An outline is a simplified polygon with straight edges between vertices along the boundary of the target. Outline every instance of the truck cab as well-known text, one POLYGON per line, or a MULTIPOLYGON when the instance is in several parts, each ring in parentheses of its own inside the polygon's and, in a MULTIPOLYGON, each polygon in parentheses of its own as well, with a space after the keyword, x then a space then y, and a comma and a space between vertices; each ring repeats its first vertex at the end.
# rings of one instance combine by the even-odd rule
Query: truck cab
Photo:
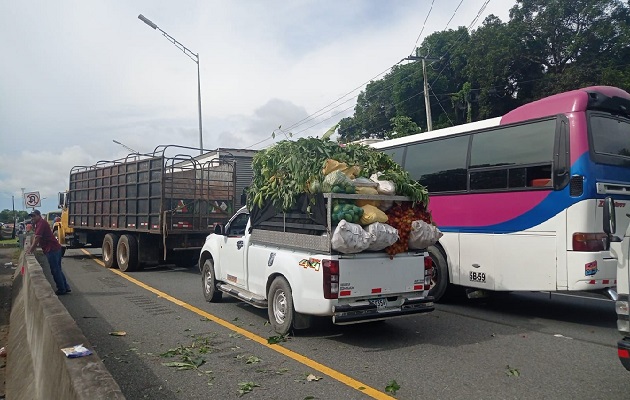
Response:
POLYGON ((613 257, 617 259, 617 289, 615 306, 617 317, 617 327, 622 338, 618 342, 618 356, 623 366, 630 372, 630 261, 630 227, 623 233, 623 237, 619 237, 615 236, 617 217, 616 219, 615 202, 608 196, 604 202, 604 232, 608 235, 608 239, 610 243, 610 252, 613 257))

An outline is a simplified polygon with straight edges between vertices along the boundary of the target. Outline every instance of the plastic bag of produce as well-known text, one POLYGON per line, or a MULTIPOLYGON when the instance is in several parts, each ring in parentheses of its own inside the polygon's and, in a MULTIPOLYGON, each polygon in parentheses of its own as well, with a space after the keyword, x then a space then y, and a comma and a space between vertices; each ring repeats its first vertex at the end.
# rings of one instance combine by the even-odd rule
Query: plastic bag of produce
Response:
POLYGON ((421 220, 412 221, 408 244, 410 249, 424 249, 436 243, 443 235, 441 231, 435 226, 427 223, 421 220))
POLYGON ((368 205, 363 206, 364 212, 362 216, 360 221, 361 225, 368 225, 377 222, 386 223, 388 219, 387 215, 382 211, 376 207, 368 204, 368 205))
POLYGON ((377 183, 377 190, 379 194, 390 195, 395 195, 396 190, 394 182, 386 180, 379 180, 381 173, 377 173, 371 175, 370 179, 376 183, 377 183))
POLYGON ((333 159, 327 159, 324 165, 324 167, 322 171, 324 175, 327 175, 334 171, 347 168, 348 167, 346 163, 343 163, 333 159))
POLYGON ((341 170, 337 170, 328 174, 324 179, 322 187, 323 192, 344 193, 355 193, 355 188, 350 178, 348 178, 341 170))
POLYGON ((385 212, 387 212, 394 204, 394 202, 390 200, 382 200, 384 201, 379 201, 376 205, 379 209, 385 212))
POLYGON ((340 171, 344 173, 348 178, 353 179, 360 171, 360 167, 356 166, 349 166, 345 163, 343 163, 333 159, 327 159, 325 163, 322 171, 324 175, 328 175, 335 171, 340 171))
POLYGON ((366 187, 375 188, 379 185, 378 184, 370 179, 364 177, 361 177, 357 178, 352 180, 352 181, 354 185, 358 188, 359 187, 366 187))
POLYGON ((346 220, 341 220, 335 230, 331 239, 332 248, 337 251, 348 254, 357 253, 366 250, 375 239, 375 237, 370 233, 364 230, 360 225, 347 222, 346 220))
POLYGON ((368 250, 376 251, 380 251, 393 244, 399 239, 398 230, 391 226, 390 225, 378 222, 376 222, 367 226, 365 229, 376 238, 369 246, 368 250))

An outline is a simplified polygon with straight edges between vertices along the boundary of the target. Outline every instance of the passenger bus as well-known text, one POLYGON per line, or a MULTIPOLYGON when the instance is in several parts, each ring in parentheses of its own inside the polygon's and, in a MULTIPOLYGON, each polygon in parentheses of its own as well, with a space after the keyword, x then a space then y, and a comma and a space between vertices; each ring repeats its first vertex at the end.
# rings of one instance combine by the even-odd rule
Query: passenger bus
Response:
POLYGON ((616 200, 618 230, 624 233, 630 220, 630 144, 630 95, 620 88, 596 86, 554 95, 522 106, 501 117, 376 143, 371 145, 388 154, 429 190, 432 218, 445 235, 429 250, 435 266, 432 293, 439 300, 453 284, 466 287, 470 297, 490 291, 604 291, 613 296, 616 283, 616 261, 609 251, 610 245, 602 226, 604 197, 611 196, 616 200))

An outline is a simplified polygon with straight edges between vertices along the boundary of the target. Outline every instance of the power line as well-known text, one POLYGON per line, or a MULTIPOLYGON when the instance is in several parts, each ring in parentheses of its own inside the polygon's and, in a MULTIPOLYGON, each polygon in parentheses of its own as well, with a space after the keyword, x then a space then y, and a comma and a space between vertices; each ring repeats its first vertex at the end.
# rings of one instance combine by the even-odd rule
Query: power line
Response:
MULTIPOLYGON (((403 61, 402 60, 378 74, 374 77, 340 97, 336 100, 321 108, 314 113, 293 124, 286 128, 280 129, 280 133, 286 134, 289 130, 298 126, 303 125, 327 112, 331 107, 336 106, 338 102, 384 74, 403 61)), ((306 131, 347 111, 349 107, 323 120, 297 132, 293 135, 297 135, 306 131)), ((474 19, 467 28, 467 32, 474 26, 491 0, 486 0, 482 5, 474 19)), ((456 41, 449 46, 441 58, 445 57, 448 53, 464 36, 463 33, 456 41)), ((270 140, 274 139, 273 135, 247 147, 248 149, 270 140)), ((461 0, 453 13, 446 26, 447 28, 450 23, 463 2, 463 0, 461 0)), ((410 100, 420 94, 425 93, 423 91, 395 104, 398 105, 410 100)), ((431 85, 435 84, 443 72, 447 65, 445 64, 441 71, 431 85)), ((425 25, 431 12, 434 1, 432 1, 431 8, 425 19, 425 25)), ((380 90, 389 89, 399 82, 394 82, 393 84, 380 90)), ((340 104, 344 104, 359 96, 354 96, 340 104)), ((424 29, 424 25, 416 41, 417 43, 424 29)), ((409 79, 412 75, 412 73, 402 79, 404 80, 409 79)), ((366 99, 368 100, 376 96, 379 93, 376 93, 366 99)), ((383 110, 376 115, 383 113, 383 110)), ((398 72, 402 71, 401 68, 398 72)))
POLYGON ((434 3, 435 0, 432 0, 432 2, 428 13, 427 14, 420 32, 415 42, 414 47, 412 50, 411 54, 414 54, 414 51, 417 47, 418 42, 420 38, 421 37, 426 25, 426 23, 431 13, 434 3))

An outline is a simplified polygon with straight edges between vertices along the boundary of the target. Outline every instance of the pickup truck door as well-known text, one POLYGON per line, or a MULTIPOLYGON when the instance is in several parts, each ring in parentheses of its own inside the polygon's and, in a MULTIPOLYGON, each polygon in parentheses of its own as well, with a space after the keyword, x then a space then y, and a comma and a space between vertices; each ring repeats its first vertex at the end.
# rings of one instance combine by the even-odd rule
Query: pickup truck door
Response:
POLYGON ((245 211, 235 215, 227 224, 221 247, 221 254, 220 258, 221 262, 220 275, 220 279, 238 287, 247 288, 245 261, 245 254, 247 250, 246 236, 245 234, 249 218, 249 214, 245 211))

